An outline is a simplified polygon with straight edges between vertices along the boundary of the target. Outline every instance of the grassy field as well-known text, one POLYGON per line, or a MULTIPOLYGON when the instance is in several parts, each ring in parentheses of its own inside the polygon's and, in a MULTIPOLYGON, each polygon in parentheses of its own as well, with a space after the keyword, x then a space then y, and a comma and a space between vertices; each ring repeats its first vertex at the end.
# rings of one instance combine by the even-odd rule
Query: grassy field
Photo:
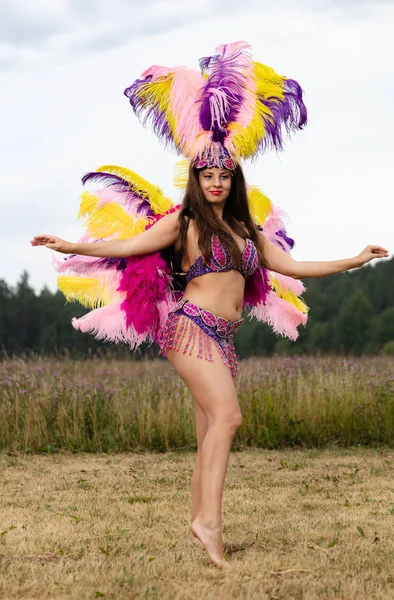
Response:
MULTIPOLYGON (((3 360, 0 364, 0 450, 29 452, 53 452, 64 449, 74 452, 107 452, 148 450, 161 451, 196 448, 191 396, 167 361, 95 360, 80 361, 41 359, 31 360, 3 360)), ((319 447, 370 445, 394 445, 394 359, 389 357, 351 359, 342 357, 295 357, 289 358, 280 357, 251 359, 241 362, 237 385, 243 421, 234 441, 234 448, 256 447, 273 449, 292 446, 319 447)))
POLYGON ((194 455, 188 452, 101 455, 60 453, 53 455, 0 455, 1 482, 0 491, 0 597, 7 600, 56 599, 213 599, 305 600, 328 599, 363 600, 394 598, 394 451, 358 448, 350 450, 248 450, 231 454, 224 496, 224 537, 226 556, 233 569, 229 572, 217 571, 209 562, 204 550, 188 544, 190 485, 194 455))

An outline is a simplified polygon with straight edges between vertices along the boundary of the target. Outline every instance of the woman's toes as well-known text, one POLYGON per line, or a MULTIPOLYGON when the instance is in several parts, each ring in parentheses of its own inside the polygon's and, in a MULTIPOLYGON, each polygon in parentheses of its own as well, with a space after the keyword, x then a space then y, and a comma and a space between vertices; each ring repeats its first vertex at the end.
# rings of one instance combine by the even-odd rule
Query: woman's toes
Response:
POLYGON ((204 547, 208 554, 212 563, 219 568, 227 568, 228 563, 224 560, 223 555, 221 527, 212 529, 203 524, 197 516, 191 525, 191 532, 197 537, 204 547))

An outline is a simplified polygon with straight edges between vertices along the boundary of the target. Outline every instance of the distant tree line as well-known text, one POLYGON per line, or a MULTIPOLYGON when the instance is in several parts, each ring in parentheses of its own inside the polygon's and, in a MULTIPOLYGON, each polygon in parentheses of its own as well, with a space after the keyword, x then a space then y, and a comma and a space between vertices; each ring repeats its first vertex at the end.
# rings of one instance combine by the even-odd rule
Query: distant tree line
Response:
MULTIPOLYGON (((369 264, 360 269, 321 278, 305 279, 304 283, 307 289, 302 297, 310 308, 309 319, 306 328, 299 327, 300 335, 296 342, 276 336, 266 324, 247 319, 237 333, 236 344, 239 355, 244 358, 254 355, 281 353, 286 354, 298 353, 321 354, 331 353, 360 355, 382 353, 394 355, 394 258, 373 265, 369 264)), ((124 357, 128 352, 128 348, 99 342, 90 335, 82 334, 71 326, 72 316, 81 317, 86 311, 76 303, 66 303, 63 295, 58 291, 53 293, 45 287, 38 295, 30 285, 28 274, 24 272, 15 288, 9 286, 4 280, 0 279, 0 355, 19 355, 31 353, 67 355, 81 357, 99 353, 106 353, 124 357)), ((157 356, 157 347, 144 345, 135 356, 157 356)))

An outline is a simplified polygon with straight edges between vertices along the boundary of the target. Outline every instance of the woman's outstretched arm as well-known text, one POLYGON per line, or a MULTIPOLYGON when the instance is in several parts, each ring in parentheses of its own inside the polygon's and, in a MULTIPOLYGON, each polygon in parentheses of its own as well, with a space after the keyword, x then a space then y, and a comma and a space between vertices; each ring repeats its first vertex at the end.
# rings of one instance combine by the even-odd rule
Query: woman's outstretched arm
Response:
POLYGON ((353 268, 361 267, 364 264, 375 258, 381 258, 388 257, 388 251, 380 246, 376 245, 369 245, 358 255, 352 258, 348 258, 331 261, 296 261, 292 257, 279 247, 262 236, 259 236, 259 241, 266 265, 271 270, 289 276, 295 279, 302 279, 312 277, 320 277, 336 273, 347 271, 353 268))
POLYGON ((43 234, 35 236, 31 241, 31 246, 36 246, 43 245, 51 249, 62 253, 82 255, 97 257, 114 258, 123 258, 155 252, 172 245, 176 241, 179 231, 179 223, 178 219, 179 211, 176 211, 163 217, 149 229, 128 239, 111 240, 107 241, 90 243, 74 243, 65 241, 58 237, 51 235, 43 234))

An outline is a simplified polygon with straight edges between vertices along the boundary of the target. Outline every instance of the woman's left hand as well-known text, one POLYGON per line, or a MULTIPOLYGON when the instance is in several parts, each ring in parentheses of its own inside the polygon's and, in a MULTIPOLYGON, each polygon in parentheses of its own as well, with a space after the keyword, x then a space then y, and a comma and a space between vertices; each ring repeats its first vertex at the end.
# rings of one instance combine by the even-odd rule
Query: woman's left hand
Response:
POLYGON ((369 245, 356 257, 359 267, 365 264, 371 260, 375 258, 383 258, 388 257, 388 250, 380 246, 376 245, 369 245))

